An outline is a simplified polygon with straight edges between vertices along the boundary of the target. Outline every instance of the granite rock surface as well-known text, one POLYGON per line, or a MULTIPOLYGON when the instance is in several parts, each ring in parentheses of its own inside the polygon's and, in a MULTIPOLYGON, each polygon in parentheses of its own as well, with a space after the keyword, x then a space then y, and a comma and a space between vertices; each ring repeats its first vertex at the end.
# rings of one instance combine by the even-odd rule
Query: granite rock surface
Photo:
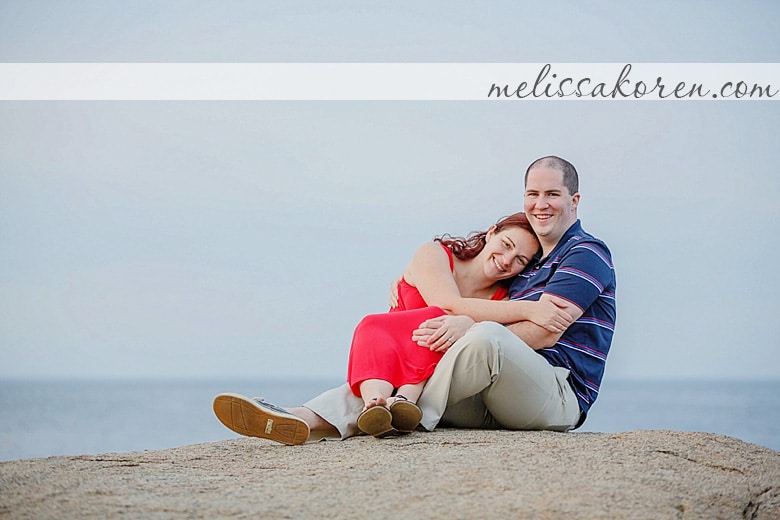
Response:
POLYGON ((262 518, 266 519, 351 518, 535 518, 696 519, 780 518, 780 452, 717 434, 664 431, 638 431, 612 434, 496 431, 444 429, 379 440, 365 436, 344 441, 329 440, 291 447, 259 439, 243 438, 166 450, 43 458, 0 463, 0 518, 139 518, 262 518))

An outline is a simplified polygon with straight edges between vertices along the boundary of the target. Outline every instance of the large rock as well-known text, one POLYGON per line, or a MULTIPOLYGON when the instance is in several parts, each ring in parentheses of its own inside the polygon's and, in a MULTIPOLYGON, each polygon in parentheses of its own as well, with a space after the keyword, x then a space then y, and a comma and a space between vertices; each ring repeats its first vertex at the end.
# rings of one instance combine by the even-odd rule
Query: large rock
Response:
POLYGON ((0 463, 0 518, 342 518, 574 518, 689 519, 780 518, 780 452, 716 434, 663 431, 640 431, 617 434, 443 430, 380 440, 365 437, 289 447, 258 439, 238 439, 166 450, 90 456, 56 457, 0 463))

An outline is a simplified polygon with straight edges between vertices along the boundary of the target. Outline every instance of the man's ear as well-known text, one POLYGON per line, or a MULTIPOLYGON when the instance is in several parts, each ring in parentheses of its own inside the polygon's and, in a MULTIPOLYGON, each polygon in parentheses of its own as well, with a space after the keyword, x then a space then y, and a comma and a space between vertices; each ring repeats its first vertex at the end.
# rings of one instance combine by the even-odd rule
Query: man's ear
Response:
POLYGON ((572 210, 576 211, 577 208, 580 200, 580 193, 578 192, 573 195, 572 200, 572 210))

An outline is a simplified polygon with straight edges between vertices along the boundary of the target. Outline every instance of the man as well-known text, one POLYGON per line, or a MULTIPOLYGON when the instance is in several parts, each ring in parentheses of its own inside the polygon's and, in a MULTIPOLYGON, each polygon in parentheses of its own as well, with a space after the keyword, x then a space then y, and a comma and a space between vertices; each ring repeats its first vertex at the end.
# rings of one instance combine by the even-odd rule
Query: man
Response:
MULTIPOLYGON (((581 425, 597 396, 614 330, 615 316, 615 276, 610 253, 605 244, 582 230, 576 213, 580 198, 577 172, 572 164, 558 157, 548 156, 534 161, 526 171, 524 205, 526 214, 541 243, 542 253, 510 286, 510 299, 550 302, 567 311, 575 320, 564 332, 555 334, 527 320, 506 326, 491 322, 477 323, 465 316, 447 316, 423 323, 413 335, 419 344, 436 348, 457 338, 446 352, 426 386, 418 403, 423 412, 422 426, 429 431, 439 425, 452 427, 569 430, 581 425)), ((363 408, 363 402, 344 385, 321 394, 301 407, 284 410, 268 403, 233 394, 221 394, 214 401, 214 412, 224 424, 240 434, 265 438, 288 444, 301 444, 314 432, 319 436, 340 436, 344 438, 358 434, 356 420, 363 408)))

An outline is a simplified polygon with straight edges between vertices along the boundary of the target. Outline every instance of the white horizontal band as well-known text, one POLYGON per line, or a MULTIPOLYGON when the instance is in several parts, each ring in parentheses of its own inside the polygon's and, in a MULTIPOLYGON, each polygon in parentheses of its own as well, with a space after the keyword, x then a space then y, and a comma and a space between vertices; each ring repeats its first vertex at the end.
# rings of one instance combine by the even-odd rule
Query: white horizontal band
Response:
POLYGON ((437 100, 531 101, 536 100, 780 100, 780 63, 363 63, 1 63, 0 68, 0 100, 366 100, 432 101, 437 100))

